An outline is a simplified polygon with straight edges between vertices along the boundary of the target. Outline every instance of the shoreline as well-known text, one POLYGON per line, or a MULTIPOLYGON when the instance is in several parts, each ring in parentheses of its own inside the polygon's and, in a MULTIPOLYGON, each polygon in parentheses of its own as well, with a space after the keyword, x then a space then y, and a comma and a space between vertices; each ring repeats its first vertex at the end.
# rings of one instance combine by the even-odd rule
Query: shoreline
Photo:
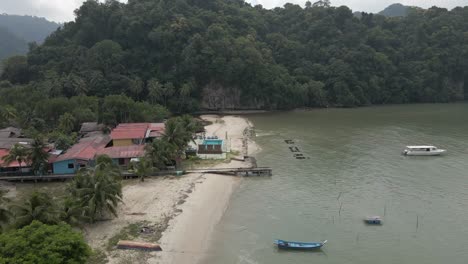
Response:
MULTIPOLYGON (((163 234, 161 242, 161 246, 168 250, 162 252, 160 262, 154 263, 169 264, 189 264, 198 263, 205 257, 207 252, 211 245, 212 237, 214 229, 221 220, 228 207, 232 195, 234 191, 239 185, 242 179, 241 177, 224 176, 211 174, 203 174, 204 181, 195 187, 194 192, 180 208, 184 212, 172 220, 169 227, 163 234)), ((208 135, 215 135, 222 139, 228 131, 231 141, 231 151, 242 152, 242 143, 244 136, 244 130, 253 128, 251 122, 244 117, 226 116, 222 117, 209 115, 211 116, 202 116, 202 119, 213 123, 205 128, 208 135)), ((212 168, 241 167, 250 167, 252 164, 248 161, 231 160, 229 163, 223 163, 215 166, 212 168)), ((250 151, 255 152, 259 150, 254 141, 248 140, 248 147, 250 151)))
MULTIPOLYGON (((152 178, 148 178, 143 182, 132 180, 126 182, 123 189, 124 203, 117 208, 119 217, 106 221, 99 222, 85 227, 84 231, 87 242, 94 249, 107 253, 107 263, 144 263, 167 264, 189 264, 197 263, 204 258, 211 245, 213 230, 222 218, 229 204, 232 194, 241 181, 241 177, 217 175, 213 174, 192 173, 182 176, 171 176, 152 178), (160 244, 164 251, 158 252, 147 252, 123 250, 117 250, 109 244, 111 240, 117 240, 122 238, 145 242, 155 242, 160 244), (143 228, 148 228, 154 232, 147 234, 139 232, 143 228)), ((252 123, 246 117, 234 116, 204 115, 202 119, 211 123, 205 127, 207 135, 214 136, 224 139, 228 135, 231 152, 242 155, 245 132, 252 128, 252 123)), ((229 162, 217 162, 213 165, 208 165, 209 168, 249 167, 253 163, 248 159, 243 162, 243 157, 232 157, 229 162)), ((258 151, 258 147, 253 140, 247 139, 249 154, 258 151)))

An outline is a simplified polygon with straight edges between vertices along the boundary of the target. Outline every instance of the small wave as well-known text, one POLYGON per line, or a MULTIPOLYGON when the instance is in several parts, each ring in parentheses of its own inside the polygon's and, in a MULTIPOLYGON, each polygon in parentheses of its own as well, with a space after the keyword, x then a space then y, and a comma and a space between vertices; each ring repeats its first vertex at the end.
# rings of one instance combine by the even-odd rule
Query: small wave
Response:
POLYGON ((259 132, 257 131, 255 135, 257 136, 255 137, 263 137, 274 136, 277 134, 273 132, 259 132))

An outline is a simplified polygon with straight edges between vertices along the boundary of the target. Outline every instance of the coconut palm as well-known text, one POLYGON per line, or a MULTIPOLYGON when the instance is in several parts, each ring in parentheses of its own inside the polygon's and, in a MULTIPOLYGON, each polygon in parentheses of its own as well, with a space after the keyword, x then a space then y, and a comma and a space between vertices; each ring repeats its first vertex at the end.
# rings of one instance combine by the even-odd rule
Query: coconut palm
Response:
POLYGON ((27 161, 28 157, 28 151, 24 146, 19 144, 15 144, 10 150, 8 154, 9 155, 4 156, 3 159, 4 163, 7 165, 11 164, 12 162, 17 161, 19 164, 19 169, 21 173, 22 168, 22 164, 27 161))
POLYGON ((192 125, 192 123, 188 122, 187 123, 188 119, 180 117, 170 119, 166 122, 165 131, 162 139, 173 145, 176 151, 176 166, 178 167, 184 153, 187 147, 189 142, 192 140, 192 136, 194 132, 192 125))
POLYGON ((83 222, 89 222, 89 217, 85 215, 89 207, 83 206, 81 206, 78 200, 76 200, 71 197, 67 197, 63 202, 62 207, 60 218, 63 221, 67 223, 72 226, 81 227, 83 222))
POLYGON ((146 150, 146 159, 150 161, 156 168, 160 169, 164 169, 168 164, 172 164, 175 159, 177 155, 175 146, 171 144, 165 140, 154 140, 151 144, 147 145, 146 150))
POLYGON ((59 121, 59 126, 60 130, 64 133, 69 133, 73 131, 75 127, 76 121, 75 117, 71 114, 67 112, 60 116, 59 121))
POLYGON ((46 224, 56 224, 60 221, 59 218, 59 213, 51 197, 47 193, 37 192, 33 192, 27 199, 23 204, 16 204, 11 207, 14 213, 15 217, 15 227, 20 228, 29 225, 32 221, 36 220, 46 224))
POLYGON ((9 105, 5 105, 7 106, 0 107, 0 119, 3 119, 9 122, 12 120, 16 119, 18 115, 17 116, 17 112, 15 108, 9 105))
POLYGON ((28 151, 28 159, 31 163, 32 169, 35 174, 42 174, 47 172, 47 167, 49 155, 49 153, 45 151, 46 147, 46 146, 43 140, 39 137, 38 137, 36 138, 35 138, 31 145, 31 147, 28 151))
POLYGON ((136 165, 136 172, 141 182, 144 182, 145 177, 149 175, 152 171, 153 167, 150 160, 146 158, 140 158, 136 165))
POLYGON ((117 216, 117 212, 116 210, 118 203, 122 201, 122 187, 121 180, 115 170, 107 164, 99 164, 93 168, 89 168, 80 171, 74 179, 69 187, 69 190, 73 198, 77 200, 79 204, 82 208, 86 208, 85 212, 90 221, 93 222, 97 219, 102 217, 105 213, 109 212, 115 216, 117 216))

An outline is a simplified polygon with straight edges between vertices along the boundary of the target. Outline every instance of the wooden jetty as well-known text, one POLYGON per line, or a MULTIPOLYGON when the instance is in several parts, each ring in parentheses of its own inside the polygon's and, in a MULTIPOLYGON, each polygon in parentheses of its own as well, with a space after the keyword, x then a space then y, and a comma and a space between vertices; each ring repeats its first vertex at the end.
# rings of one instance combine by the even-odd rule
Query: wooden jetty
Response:
POLYGON ((253 168, 228 168, 206 169, 201 169, 189 170, 185 172, 188 173, 197 173, 216 174, 225 175, 242 176, 246 177, 257 176, 272 176, 272 169, 268 167, 257 167, 253 168))
MULTIPOLYGON (((242 176, 246 177, 261 176, 272 176, 272 169, 268 167, 251 167, 249 168, 219 168, 197 169, 182 171, 161 171, 155 172, 147 176, 150 177, 162 176, 171 175, 178 175, 190 173, 197 173, 216 174, 221 175, 242 176)), ((63 175, 51 175, 35 176, 31 175, 11 176, 0 176, 0 181, 17 182, 43 182, 64 181, 73 179, 75 176, 75 174, 65 174, 63 175)), ((121 175, 123 179, 129 179, 136 178, 139 176, 135 173, 125 173, 125 172, 121 175)))

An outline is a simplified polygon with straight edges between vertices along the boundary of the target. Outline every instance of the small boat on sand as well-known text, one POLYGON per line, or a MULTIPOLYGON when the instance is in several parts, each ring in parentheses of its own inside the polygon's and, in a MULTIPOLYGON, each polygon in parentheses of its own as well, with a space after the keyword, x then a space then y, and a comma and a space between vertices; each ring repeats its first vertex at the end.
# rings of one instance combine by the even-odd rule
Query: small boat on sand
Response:
POLYGON ((274 243, 276 245, 281 249, 293 249, 306 250, 319 249, 327 243, 327 240, 320 242, 297 242, 281 240, 275 240, 274 243))
POLYGON ((371 217, 366 217, 364 220, 365 223, 372 225, 381 225, 382 223, 383 222, 381 217, 379 216, 369 216, 371 217))
POLYGON ((447 151, 443 149, 438 149, 437 147, 433 146, 407 146, 404 151, 403 154, 409 156, 438 156, 443 154, 447 151))

